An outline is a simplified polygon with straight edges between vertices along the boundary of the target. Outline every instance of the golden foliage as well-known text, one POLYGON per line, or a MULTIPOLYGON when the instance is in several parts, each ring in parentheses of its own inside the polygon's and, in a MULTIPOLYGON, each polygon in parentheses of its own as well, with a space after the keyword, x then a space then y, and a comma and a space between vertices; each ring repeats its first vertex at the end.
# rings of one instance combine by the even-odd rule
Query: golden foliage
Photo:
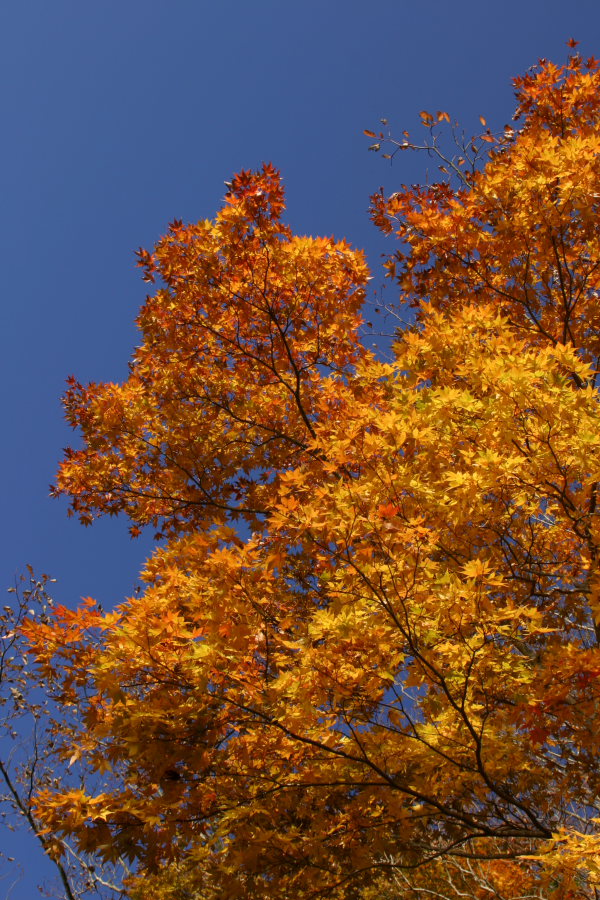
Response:
POLYGON ((57 484, 85 523, 98 513, 126 512, 135 530, 150 523, 168 537, 146 564, 144 592, 103 617, 91 605, 27 630, 47 677, 61 683, 64 700, 83 704, 86 730, 72 739, 110 785, 101 795, 84 790, 40 794, 38 813, 52 833, 74 835, 83 850, 138 860, 131 897, 273 898, 520 897, 592 898, 599 883, 598 852, 600 630, 597 487, 600 476, 600 423, 596 382, 600 327, 600 71, 574 56, 564 70, 547 63, 516 82, 522 126, 489 143, 485 165, 453 188, 450 181, 375 199, 375 221, 401 239, 388 270, 417 309, 415 325, 398 334, 393 363, 381 364, 359 342, 360 312, 368 274, 363 257, 343 242, 293 237, 280 218, 284 197, 274 168, 237 176, 215 221, 173 226, 153 252, 139 254, 148 279, 162 284, 139 315, 142 340, 124 385, 71 385, 66 400, 68 418, 83 436, 83 449, 67 453, 57 484))

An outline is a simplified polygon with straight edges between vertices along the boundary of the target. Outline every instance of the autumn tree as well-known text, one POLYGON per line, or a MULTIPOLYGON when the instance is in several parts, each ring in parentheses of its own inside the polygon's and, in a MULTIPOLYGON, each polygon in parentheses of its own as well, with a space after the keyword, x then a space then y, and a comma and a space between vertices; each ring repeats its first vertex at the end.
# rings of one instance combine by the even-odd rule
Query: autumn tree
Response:
MULTIPOLYGON (((393 362, 380 362, 360 341, 360 317, 368 276, 363 256, 343 242, 295 237, 282 222, 283 197, 279 174, 270 166, 234 178, 217 219, 188 226, 176 221, 152 253, 139 252, 146 279, 159 285, 140 313, 141 343, 124 384, 71 385, 65 399, 68 418, 83 440, 62 463, 56 489, 86 524, 102 513, 126 513, 133 532, 150 525, 164 538, 144 568, 144 591, 107 615, 89 605, 27 627, 44 678, 82 711, 84 726, 71 736, 90 769, 108 773, 108 787, 40 791, 37 812, 52 835, 69 836, 106 859, 131 858, 137 867, 128 887, 132 898, 328 897, 335 898, 596 898, 600 885, 599 735, 600 529, 596 505, 600 442, 597 382, 599 343, 600 68, 574 54, 563 69, 546 62, 516 82, 518 126, 472 141, 473 162, 441 152, 436 129, 448 117, 423 115, 432 137, 421 146, 444 157, 440 182, 373 198, 374 221, 398 241, 386 269, 416 317, 395 339, 393 362)), ((417 147, 409 137, 394 146, 417 147)))

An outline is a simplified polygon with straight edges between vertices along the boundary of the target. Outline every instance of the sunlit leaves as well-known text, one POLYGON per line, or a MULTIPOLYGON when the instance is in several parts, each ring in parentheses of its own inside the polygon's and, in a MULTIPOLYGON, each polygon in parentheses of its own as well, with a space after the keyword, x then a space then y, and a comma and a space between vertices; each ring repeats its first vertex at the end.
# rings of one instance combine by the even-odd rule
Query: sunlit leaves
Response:
POLYGON ((130 379, 122 385, 80 385, 72 379, 65 401, 69 421, 83 432, 85 448, 68 452, 59 475, 57 492, 69 492, 73 509, 87 525, 98 512, 126 511, 137 528, 150 523, 171 533, 234 516, 255 525, 270 507, 272 473, 290 467, 311 439, 325 372, 345 375, 364 353, 357 341, 358 314, 368 273, 361 254, 332 239, 293 237, 280 220, 284 197, 277 171, 266 165, 261 173, 236 175, 217 220, 184 227, 177 221, 152 254, 139 255, 146 272, 165 284, 145 305, 138 321, 144 337, 132 363, 130 379))
MULTIPOLYGON (((600 590, 597 484, 600 479, 600 435, 596 381, 599 231, 597 221, 598 71, 573 59, 565 70, 546 64, 517 82, 522 128, 491 139, 485 165, 462 177, 460 161, 451 162, 445 183, 409 188, 375 201, 375 220, 401 240, 387 271, 417 308, 417 321, 397 334, 392 362, 380 363, 361 345, 358 328, 367 275, 363 257, 343 242, 295 237, 281 221, 283 194, 274 168, 235 177, 218 218, 187 227, 176 221, 153 253, 139 254, 148 279, 161 285, 139 315, 142 339, 124 385, 70 385, 66 400, 68 418, 83 436, 83 447, 66 455, 57 484, 85 523, 98 513, 126 512, 135 529, 153 523, 169 536, 146 564, 143 591, 106 617, 91 605, 27 630, 46 677, 82 708, 86 729, 72 738, 96 770, 113 772, 111 791, 46 793, 38 807, 53 832, 70 833, 111 860, 123 854, 139 861, 131 895, 206 897, 416 897, 439 887, 442 896, 592 896, 600 787, 598 705, 600 590)), ((447 113, 423 114, 427 130, 449 123, 447 113)))
MULTIPOLYGON (((470 296, 472 301, 497 305, 534 341, 574 344, 587 359, 594 360, 600 349, 597 343, 600 287, 598 230, 600 162, 598 151, 598 108, 600 92, 600 70, 594 61, 585 73, 577 55, 562 69, 548 62, 515 81, 519 105, 517 116, 525 117, 520 132, 508 128, 497 140, 489 133, 481 139, 489 142, 489 160, 455 188, 446 182, 418 188, 403 188, 389 198, 373 196, 373 219, 383 230, 396 233, 402 242, 389 263, 389 276, 396 279, 405 297, 417 305, 423 300, 450 311, 460 297, 470 296)), ((425 123, 431 125, 433 117, 422 112, 425 123)), ((447 165, 461 162, 448 158, 447 165)))

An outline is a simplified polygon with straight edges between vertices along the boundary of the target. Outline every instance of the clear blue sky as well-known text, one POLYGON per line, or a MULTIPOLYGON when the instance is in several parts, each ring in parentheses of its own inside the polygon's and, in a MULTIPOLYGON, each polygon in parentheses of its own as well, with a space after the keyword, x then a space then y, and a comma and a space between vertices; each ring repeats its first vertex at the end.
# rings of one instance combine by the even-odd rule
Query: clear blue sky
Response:
MULTIPOLYGON (((368 196, 379 187, 423 180, 425 159, 401 154, 391 167, 368 149, 362 131, 387 116, 398 132, 416 127, 420 109, 447 110, 471 131, 483 114, 494 131, 510 119, 514 108, 511 79, 544 56, 561 63, 567 57, 566 39, 575 36, 584 55, 600 55, 600 3, 596 0, 463 0, 459 5, 442 0, 171 0, 14 0, 1 11, 2 123, 1 159, 3 320, 2 376, 4 436, 1 448, 4 479, 0 580, 7 588, 26 562, 57 577, 56 598, 69 605, 90 594, 109 607, 131 591, 151 540, 129 541, 125 522, 102 521, 87 530, 66 516, 66 504, 47 497, 62 447, 75 439, 64 423, 59 400, 67 374, 83 380, 122 380, 136 336, 133 320, 147 290, 134 265, 134 249, 151 246, 173 218, 192 220, 214 215, 232 173, 269 159, 282 170, 288 193, 288 221, 298 233, 333 234, 367 250, 377 288, 381 283, 379 256, 386 246, 367 218, 368 196)), ((30 877, 13 892, 13 898, 33 898, 35 879, 30 877)), ((16 848, 32 876, 34 856, 19 842, 16 848)))

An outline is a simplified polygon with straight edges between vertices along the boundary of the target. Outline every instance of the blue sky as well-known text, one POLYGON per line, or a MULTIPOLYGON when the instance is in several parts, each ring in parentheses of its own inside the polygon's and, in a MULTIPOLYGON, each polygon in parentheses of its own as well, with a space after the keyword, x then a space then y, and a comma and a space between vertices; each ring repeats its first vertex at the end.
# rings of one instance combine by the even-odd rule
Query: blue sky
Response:
MULTIPOLYGON (((420 109, 445 110, 474 132, 482 114, 493 131, 510 120, 514 107, 511 79, 545 56, 561 63, 567 57, 566 39, 575 36, 584 55, 600 55, 600 4, 595 0, 505 0, 501 3, 469 0, 456 4, 434 0, 253 0, 170 0, 101 0, 22 0, 5 4, 1 14, 2 118, 2 254, 4 339, 2 357, 4 507, 0 580, 8 587, 27 562, 57 578, 56 598, 69 605, 90 594, 109 607, 131 592, 151 539, 129 540, 125 521, 102 521, 87 530, 66 516, 66 504, 47 497, 62 447, 75 440, 62 418, 60 399, 67 374, 83 380, 122 380, 136 337, 134 317, 146 294, 132 252, 141 245, 149 249, 173 218, 192 220, 215 215, 231 174, 270 159, 282 171, 288 194, 287 220, 298 233, 337 235, 368 251, 376 289, 381 285, 380 256, 387 246, 366 215, 370 192, 424 179, 427 161, 420 156, 399 155, 392 167, 368 149, 362 131, 387 116, 398 135, 404 127, 417 131, 420 109)), ((29 876, 12 897, 34 896, 29 876)), ((27 844, 18 841, 15 852, 24 860, 27 844)))

